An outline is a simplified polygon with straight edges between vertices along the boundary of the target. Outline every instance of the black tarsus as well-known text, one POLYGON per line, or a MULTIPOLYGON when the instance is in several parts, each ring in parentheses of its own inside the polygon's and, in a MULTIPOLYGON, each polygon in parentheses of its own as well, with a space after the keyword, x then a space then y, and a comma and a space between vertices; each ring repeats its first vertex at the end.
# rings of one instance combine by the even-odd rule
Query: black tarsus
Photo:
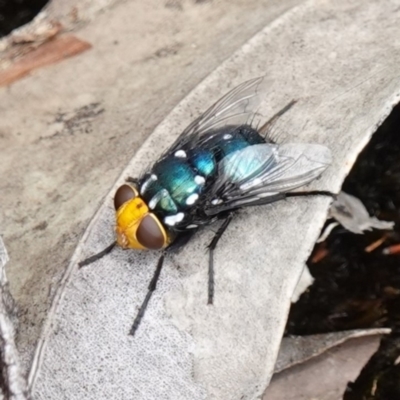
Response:
POLYGON ((103 250, 97 254, 94 255, 78 263, 78 267, 81 268, 90 264, 94 262, 103 257, 112 251, 112 250, 116 245, 118 243, 114 242, 113 243, 103 250))
POLYGON ((302 197, 321 196, 325 196, 333 198, 335 201, 337 197, 337 194, 334 193, 329 191, 320 191, 316 190, 316 191, 295 192, 291 192, 285 193, 285 197, 287 198, 292 197, 302 197))
POLYGON ((157 284, 162 268, 164 261, 165 254, 162 254, 159 259, 153 276, 148 286, 148 291, 144 300, 140 307, 132 326, 130 330, 129 335, 135 336, 134 335, 138 328, 145 312, 152 295, 156 288, 157 284))
POLYGON ((266 123, 267 124, 271 123, 274 120, 280 117, 285 113, 297 103, 297 100, 293 99, 284 107, 270 118, 266 123))
POLYGON ((258 130, 259 134, 263 136, 263 133, 265 138, 270 132, 272 127, 280 117, 292 108, 297 102, 298 101, 294 99, 290 102, 284 107, 279 111, 272 116, 269 120, 264 123, 262 127, 258 130))
POLYGON ((230 213, 223 222, 214 236, 208 247, 209 251, 209 259, 208 282, 208 305, 213 304, 214 290, 214 261, 213 257, 214 251, 219 241, 223 234, 226 230, 233 218, 233 213, 230 213))

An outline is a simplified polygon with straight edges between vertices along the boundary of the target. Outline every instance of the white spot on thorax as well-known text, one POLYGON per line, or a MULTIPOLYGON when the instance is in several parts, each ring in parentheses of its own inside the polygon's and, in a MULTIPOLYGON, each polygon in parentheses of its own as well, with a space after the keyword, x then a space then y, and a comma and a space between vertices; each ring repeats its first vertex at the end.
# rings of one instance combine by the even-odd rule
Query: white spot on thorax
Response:
POLYGON ((164 219, 164 223, 170 226, 174 226, 177 223, 181 222, 184 218, 184 213, 180 212, 174 215, 165 217, 164 219))
POLYGON ((174 155, 175 157, 182 158, 186 158, 187 156, 186 152, 183 150, 179 150, 175 152, 174 155))
POLYGON ((194 193, 190 195, 186 200, 186 204, 188 205, 192 205, 198 200, 199 196, 197 193, 194 193))
POLYGON ((203 185, 205 182, 205 178, 203 177, 204 176, 196 175, 194 179, 196 184, 201 185, 203 185))
POLYGON ((158 179, 156 175, 154 174, 152 174, 142 185, 140 189, 140 194, 144 194, 147 189, 147 188, 149 185, 151 183, 157 180, 158 179))
POLYGON ((222 203, 222 200, 220 199, 215 199, 211 201, 211 204, 216 205, 217 205, 222 203))

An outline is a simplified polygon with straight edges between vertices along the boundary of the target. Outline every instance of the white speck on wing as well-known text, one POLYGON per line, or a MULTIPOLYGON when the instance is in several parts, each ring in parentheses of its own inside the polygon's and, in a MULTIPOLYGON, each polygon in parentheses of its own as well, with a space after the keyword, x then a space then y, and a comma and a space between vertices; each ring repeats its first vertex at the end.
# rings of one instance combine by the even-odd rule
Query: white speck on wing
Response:
POLYGON ((223 137, 224 140, 228 140, 232 138, 232 135, 230 134, 225 134, 223 137))
POLYGON ((196 175, 194 179, 196 184, 201 185, 203 185, 205 182, 205 178, 203 177, 204 176, 196 175))
POLYGON ((173 226, 180 222, 184 219, 184 213, 180 212, 174 215, 165 217, 164 219, 164 223, 170 226, 173 226))
POLYGON ((198 194, 194 193, 190 195, 186 200, 186 204, 188 205, 192 205, 198 200, 199 196, 198 194))
POLYGON ((182 158, 186 158, 187 156, 186 152, 183 150, 179 150, 175 152, 174 155, 175 157, 182 158))
POLYGON ((251 181, 244 184, 240 185, 240 190, 249 190, 247 189, 252 188, 261 185, 263 181, 259 178, 256 178, 251 181))
POLYGON ((191 224, 186 227, 186 228, 191 229, 196 228, 199 226, 195 224, 191 224))
POLYGON ((216 205, 217 205, 222 203, 222 200, 220 199, 215 199, 211 201, 211 204, 216 205))

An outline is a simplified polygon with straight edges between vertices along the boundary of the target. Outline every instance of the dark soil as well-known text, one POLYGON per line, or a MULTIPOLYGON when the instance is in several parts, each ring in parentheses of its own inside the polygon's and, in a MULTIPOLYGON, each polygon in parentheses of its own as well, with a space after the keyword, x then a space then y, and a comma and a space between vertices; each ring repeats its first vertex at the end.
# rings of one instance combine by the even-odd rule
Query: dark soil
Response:
POLYGON ((41 10, 48 2, 48 0, 0 0, 0 37, 4 36, 8 34, 13 30, 31 21, 41 10))
POLYGON ((346 400, 391 400, 400 399, 400 367, 396 365, 397 359, 400 355, 400 246, 394 247, 400 243, 400 106, 397 106, 376 133, 359 157, 343 186, 343 190, 358 197, 368 209, 369 213, 381 219, 395 222, 394 231, 380 231, 376 230, 360 235, 353 234, 342 228, 335 228, 325 242, 316 246, 308 262, 308 266, 315 282, 296 304, 292 306, 286 330, 287 335, 304 335, 361 328, 382 327, 389 327, 393 329, 393 333, 382 340, 380 349, 371 359, 355 383, 350 384, 344 398, 346 400))

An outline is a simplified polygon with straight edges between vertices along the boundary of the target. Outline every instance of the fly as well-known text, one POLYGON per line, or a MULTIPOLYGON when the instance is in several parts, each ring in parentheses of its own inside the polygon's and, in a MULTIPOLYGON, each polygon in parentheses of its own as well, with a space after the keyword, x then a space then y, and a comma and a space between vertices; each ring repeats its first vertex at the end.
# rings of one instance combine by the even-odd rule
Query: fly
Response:
POLYGON ((138 312, 130 331, 131 336, 135 334, 153 293, 162 269, 165 254, 186 244, 199 229, 218 220, 223 222, 209 245, 208 280, 208 304, 212 304, 214 295, 214 268, 213 255, 219 241, 238 210, 245 207, 264 205, 290 197, 320 195, 335 196, 328 191, 296 192, 291 191, 310 182, 319 176, 331 164, 331 152, 327 147, 316 144, 277 144, 269 136, 271 125, 276 119, 294 105, 295 101, 290 103, 259 129, 253 122, 259 104, 262 100, 261 77, 243 83, 229 92, 185 129, 175 142, 149 170, 137 179, 130 178, 115 192, 114 203, 116 214, 116 242, 101 252, 79 263, 80 267, 90 264, 111 251, 116 244, 124 249, 158 250, 162 252, 145 298, 138 312))

